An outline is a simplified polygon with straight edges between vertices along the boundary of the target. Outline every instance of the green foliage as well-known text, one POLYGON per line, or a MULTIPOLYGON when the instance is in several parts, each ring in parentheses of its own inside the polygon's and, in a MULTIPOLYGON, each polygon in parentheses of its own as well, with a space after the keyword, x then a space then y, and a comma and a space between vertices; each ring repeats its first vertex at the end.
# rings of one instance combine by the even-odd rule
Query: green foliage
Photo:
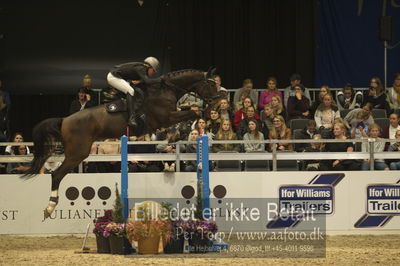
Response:
POLYGON ((123 206, 121 196, 118 189, 118 185, 116 182, 116 187, 115 191, 116 197, 113 208, 112 214, 113 222, 118 223, 123 223, 125 222, 123 216, 123 206))

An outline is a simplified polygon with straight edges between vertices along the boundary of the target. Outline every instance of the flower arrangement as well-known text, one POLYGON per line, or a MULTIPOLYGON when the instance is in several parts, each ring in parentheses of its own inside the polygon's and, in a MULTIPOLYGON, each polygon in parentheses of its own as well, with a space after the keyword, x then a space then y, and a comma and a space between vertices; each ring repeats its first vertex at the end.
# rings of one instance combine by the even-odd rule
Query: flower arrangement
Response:
POLYGON ((101 236, 103 235, 107 225, 112 222, 112 210, 105 210, 104 212, 104 216, 98 217, 98 218, 93 220, 93 221, 95 225, 93 231, 93 233, 99 236, 101 236))
POLYGON ((109 237, 111 234, 117 236, 121 237, 126 236, 126 232, 125 225, 126 224, 120 223, 110 222, 112 223, 107 224, 103 233, 104 238, 105 237, 109 237))
POLYGON ((170 222, 157 219, 142 221, 131 221, 126 225, 126 229, 129 239, 130 240, 139 241, 139 240, 151 237, 158 235, 158 236, 162 236, 169 235, 171 231, 171 224, 170 222))
POLYGON ((211 240, 216 232, 219 230, 215 221, 203 220, 188 220, 188 221, 182 223, 183 231, 191 237, 195 236, 203 238, 207 238, 211 240))

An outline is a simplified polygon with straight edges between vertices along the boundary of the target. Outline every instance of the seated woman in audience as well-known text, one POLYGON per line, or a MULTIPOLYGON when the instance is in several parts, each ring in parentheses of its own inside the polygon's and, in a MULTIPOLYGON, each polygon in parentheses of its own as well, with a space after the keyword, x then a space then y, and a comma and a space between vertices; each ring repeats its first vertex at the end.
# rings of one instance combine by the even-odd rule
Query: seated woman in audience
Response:
POLYGON ((355 92, 351 84, 347 83, 343 89, 343 90, 338 92, 336 100, 339 111, 342 110, 347 109, 351 110, 353 109, 360 108, 362 104, 363 100, 363 95, 361 91, 359 91, 355 92))
POLYGON ((293 119, 308 119, 310 114, 310 100, 306 97, 304 95, 305 88, 304 86, 300 84, 295 86, 295 95, 289 97, 288 102, 287 108, 288 112, 288 116, 287 120, 289 121, 293 119))
MULTIPOLYGON (((325 160, 320 162, 320 170, 323 171, 334 170, 338 171, 347 170, 360 170, 360 164, 357 160, 353 160, 345 159, 346 160, 338 159, 333 160, 325 160)), ((325 151, 330 152, 354 152, 354 145, 350 142, 335 142, 333 143, 325 143, 325 151)), ((338 123, 334 125, 333 133, 336 140, 346 140, 347 138, 345 135, 345 126, 338 123)))
POLYGON ((349 112, 344 119, 344 123, 347 128, 350 129, 357 124, 357 113, 361 112, 362 114, 363 112, 363 117, 364 123, 368 125, 368 126, 373 124, 374 122, 374 120, 371 112, 372 108, 370 103, 366 103, 362 108, 355 109, 349 112))
POLYGON ((264 106, 267 104, 271 103, 272 97, 273 96, 279 96, 282 100, 283 94, 282 96, 282 92, 278 91, 277 85, 277 81, 275 77, 269 77, 267 80, 267 88, 260 93, 258 105, 259 110, 263 110, 264 106))
MULTIPOLYGON (((255 106, 251 98, 249 97, 247 97, 243 99, 243 107, 237 111, 236 112, 234 118, 234 128, 236 129, 238 128, 241 121, 246 118, 246 109, 251 106, 255 108, 255 106)), ((257 112, 256 115, 257 116, 258 116, 257 112)), ((258 118, 259 120, 259 117, 258 118)))
MULTIPOLYGON (((165 144, 158 144, 156 148, 158 152, 165 153, 176 153, 176 144, 173 144, 176 142, 180 140, 180 135, 178 130, 174 127, 169 127, 171 128, 168 128, 166 137, 167 143, 165 144)), ((163 163, 165 172, 174 172, 175 170, 175 165, 176 167, 175 161, 164 161, 163 163)), ((184 150, 183 144, 181 147, 180 145, 180 150, 184 150)))
POLYGON ((253 89, 253 83, 251 79, 245 79, 243 82, 243 87, 236 90, 234 94, 234 100, 233 102, 234 106, 234 110, 237 111, 241 109, 243 107, 242 104, 244 98, 248 97, 252 98, 253 103, 257 103, 258 101, 258 93, 256 89, 253 89))
MULTIPOLYGON (((278 115, 274 117, 273 122, 273 126, 269 133, 269 139, 272 140, 291 140, 292 138, 292 134, 290 128, 286 128, 285 119, 280 115, 278 115)), ((293 151, 293 147, 290 143, 282 142, 277 144, 277 150, 280 151, 293 151)), ((273 146, 272 142, 271 144, 269 144, 270 149, 272 150, 273 146)))
POLYGON ((314 117, 315 113, 317 109, 323 101, 323 97, 328 94, 331 94, 330 91, 329 87, 326 85, 322 85, 324 86, 321 86, 318 96, 312 104, 310 108, 310 113, 311 117, 314 117))
POLYGON ((271 99, 271 104, 275 114, 277 115, 281 115, 285 120, 287 116, 284 106, 283 106, 281 97, 277 96, 272 96, 271 99))
MULTIPOLYGON (((385 147, 385 143, 376 141, 376 142, 369 143, 363 142, 362 145, 362 152, 369 152, 370 150, 370 145, 374 145, 374 152, 383 152, 385 147)), ((370 127, 369 132, 369 138, 377 140, 381 139, 379 137, 381 130, 380 126, 376 124, 372 124, 370 127)), ((374 162, 374 169, 377 170, 389 170, 389 166, 387 165, 383 159, 375 159, 374 162)), ((370 170, 370 161, 369 159, 365 159, 362 163, 361 169, 364 170, 370 170)))
POLYGON ((197 119, 192 129, 196 129, 199 133, 199 135, 203 135, 204 134, 208 136, 210 141, 211 139, 212 141, 213 136, 211 132, 208 131, 206 124, 206 120, 204 118, 201 118, 197 119))
MULTIPOLYGON (((399 126, 400 118, 398 113, 393 113, 389 115, 389 122, 390 122, 389 126, 383 129, 382 132, 382 138, 388 139, 392 139, 394 140, 396 135, 397 130, 400 130, 400 124, 399 126)), ((389 145, 394 144, 396 141, 392 141, 386 144, 386 151, 389 146, 389 145)))
POLYGON ((243 139, 244 134, 247 132, 248 125, 248 121, 251 119, 255 119, 256 120, 258 124, 258 128, 261 128, 261 121, 257 115, 254 107, 253 106, 249 106, 246 110, 246 117, 240 122, 239 126, 236 131, 237 137, 239 140, 243 139))
MULTIPOLYGON (((12 140, 12 142, 24 142, 24 139, 22 133, 18 132, 17 132, 13 135, 12 140)), ((16 146, 7 145, 5 149, 5 154, 8 155, 14 155, 14 149, 11 147, 18 147, 16 146)), ((26 147, 27 154, 31 154, 30 153, 29 147, 26 146, 26 147)))
POLYGON ((387 106, 386 95, 384 91, 384 89, 380 80, 378 77, 373 77, 370 82, 370 87, 366 96, 364 100, 364 103, 369 103, 372 105, 372 109, 382 109, 387 110, 387 114, 391 110, 388 110, 387 106))
MULTIPOLYGON (((6 170, 7 174, 22 174, 30 168, 30 163, 20 162, 16 163, 9 163, 6 170)), ((27 155, 27 147, 23 145, 19 146, 13 146, 12 150, 12 155, 17 155, 15 156, 22 155, 27 155)))
MULTIPOLYGON (((313 137, 317 132, 316 127, 316 123, 315 121, 310 119, 310 120, 307 121, 307 124, 305 128, 301 130, 298 136, 296 136, 296 139, 303 139, 308 140, 313 138, 313 137)), ((298 152, 303 152, 307 149, 306 148, 310 147, 310 143, 305 143, 307 142, 303 143, 296 143, 295 146, 295 150, 298 152)))
POLYGON ((218 111, 217 108, 213 108, 210 112, 210 119, 207 120, 206 125, 207 129, 214 137, 220 127, 221 121, 220 116, 218 111))
MULTIPOLYGON (((264 137, 263 133, 259 131, 259 123, 256 119, 252 118, 251 117, 248 121, 247 133, 244 134, 243 139, 243 140, 258 141, 263 141, 264 137)), ((263 143, 244 143, 244 148, 246 152, 257 151, 265 151, 265 144, 263 143)))
POLYGON ((363 112, 359 112, 356 116, 356 124, 353 125, 350 131, 351 137, 353 139, 357 139, 368 138, 369 132, 369 127, 366 123, 364 119, 365 119, 365 116, 363 112))
MULTIPOLYGON (((318 171, 320 168, 320 160, 309 160, 304 162, 304 166, 305 170, 310 171, 318 171)), ((305 148, 304 152, 322 152, 324 148, 324 146, 322 143, 318 142, 313 142, 309 146, 305 148)), ((312 138, 314 140, 321 140, 322 138, 323 137, 319 134, 314 134, 312 138)))
POLYGON ((233 117, 234 117, 232 112, 231 109, 230 105, 227 99, 221 99, 219 104, 219 108, 220 118, 222 120, 228 120, 233 122, 233 117))
POLYGON ((272 128, 273 124, 273 119, 275 116, 276 115, 273 108, 271 104, 266 104, 262 113, 260 119, 262 123, 261 130, 264 135, 264 137, 268 137, 269 132, 272 128))
POLYGON ((400 106, 400 72, 399 72, 395 74, 394 79, 393 86, 387 89, 387 101, 391 110, 390 112, 399 112, 400 106))
MULTIPOLYGON (((227 120, 223 120, 221 124, 221 126, 216 135, 214 139, 215 140, 237 140, 236 134, 234 133, 232 128, 231 121, 227 120)), ((213 144, 212 146, 212 150, 214 153, 222 151, 237 151, 237 152, 241 149, 239 148, 241 147, 236 144, 229 144, 225 143, 227 144, 213 144)))
POLYGON ((318 130, 324 130, 326 129, 331 130, 333 127, 334 119, 340 117, 340 112, 339 112, 337 107, 333 100, 333 96, 330 94, 326 94, 323 98, 321 103, 318 107, 315 113, 314 117, 318 130))
MULTIPOLYGON (((400 152, 400 130, 397 130, 395 135, 396 141, 395 143, 390 145, 388 149, 388 151, 393 152, 400 152)), ((400 160, 390 160, 390 165, 389 163, 390 170, 400 170, 400 160)))
MULTIPOLYGON (((184 171, 187 172, 191 172, 196 171, 197 167, 196 165, 196 161, 186 161, 184 171)), ((195 143, 193 144, 189 144, 185 145, 185 152, 188 153, 196 153, 197 148, 197 144, 195 143)), ((195 141, 198 139, 196 138, 200 136, 198 129, 193 129, 190 133, 188 141, 195 141)))

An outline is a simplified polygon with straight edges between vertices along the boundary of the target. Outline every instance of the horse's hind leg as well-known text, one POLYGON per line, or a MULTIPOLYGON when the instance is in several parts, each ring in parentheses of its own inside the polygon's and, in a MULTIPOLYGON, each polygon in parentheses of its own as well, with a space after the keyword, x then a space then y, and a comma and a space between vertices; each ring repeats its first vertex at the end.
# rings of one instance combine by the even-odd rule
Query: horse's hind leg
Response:
POLYGON ((44 211, 44 219, 48 218, 51 215, 58 203, 58 192, 60 184, 63 178, 77 166, 89 155, 91 144, 88 140, 86 143, 81 143, 83 142, 70 144, 65 148, 65 158, 63 162, 59 168, 52 173, 52 179, 51 192, 50 199, 48 205, 44 211))

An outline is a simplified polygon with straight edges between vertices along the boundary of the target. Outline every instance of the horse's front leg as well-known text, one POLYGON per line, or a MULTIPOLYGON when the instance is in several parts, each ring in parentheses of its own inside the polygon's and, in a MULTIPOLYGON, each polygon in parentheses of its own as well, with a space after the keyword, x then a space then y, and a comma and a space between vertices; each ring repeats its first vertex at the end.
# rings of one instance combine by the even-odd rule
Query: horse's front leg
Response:
POLYGON ((169 113, 169 124, 172 125, 176 124, 183 121, 193 120, 199 118, 195 111, 191 110, 187 110, 189 111, 174 111, 169 113))

